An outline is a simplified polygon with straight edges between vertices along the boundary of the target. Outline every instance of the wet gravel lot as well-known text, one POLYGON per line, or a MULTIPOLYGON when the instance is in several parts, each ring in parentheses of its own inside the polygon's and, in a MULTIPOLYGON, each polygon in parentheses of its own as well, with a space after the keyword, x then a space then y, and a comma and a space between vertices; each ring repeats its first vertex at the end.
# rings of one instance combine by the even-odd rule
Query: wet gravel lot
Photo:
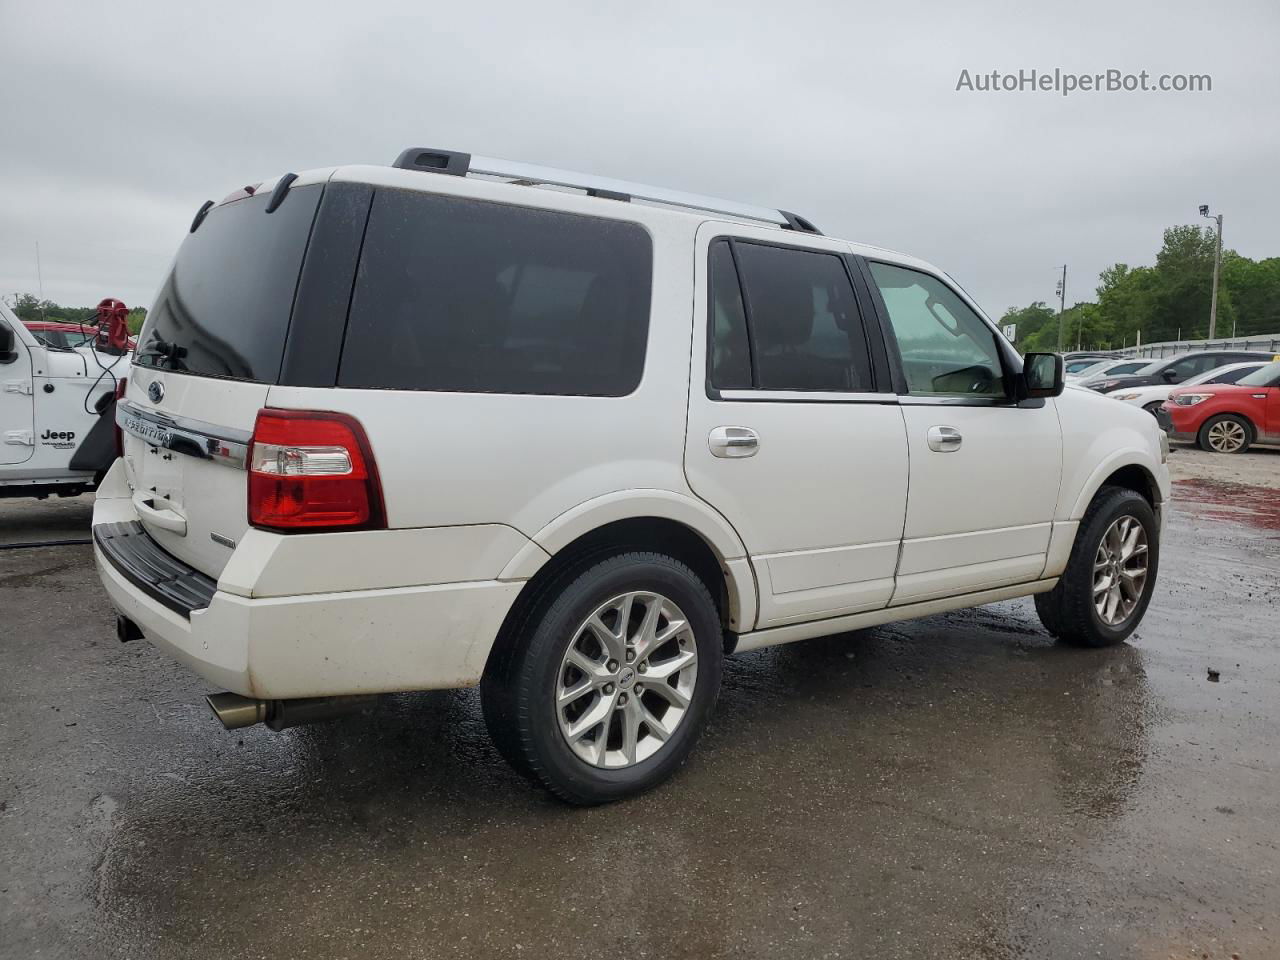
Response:
MULTIPOLYGON (((1280 484, 1280 453, 1248 453, 1254 472, 1221 484, 1193 451, 1175 452, 1176 509, 1166 536, 1156 597, 1130 644, 1101 652, 1057 648, 1040 628, 1029 601, 1018 601, 743 655, 730 660, 715 721, 682 774, 652 794, 605 808, 577 811, 554 802, 509 771, 489 745, 473 691, 389 697, 370 715, 284 732, 223 732, 202 702, 206 686, 142 642, 120 645, 86 545, 0 551, 0 957, 15 957, 1025 957, 1280 958, 1280 484)), ((90 505, 85 501, 0 504, 0 541, 83 535, 90 505)))

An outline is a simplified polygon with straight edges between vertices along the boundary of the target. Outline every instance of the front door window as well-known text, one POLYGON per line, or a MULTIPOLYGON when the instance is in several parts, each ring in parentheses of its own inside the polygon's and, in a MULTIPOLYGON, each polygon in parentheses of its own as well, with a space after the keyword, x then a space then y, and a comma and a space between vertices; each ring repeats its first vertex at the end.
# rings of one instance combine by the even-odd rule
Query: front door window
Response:
POLYGON ((869 265, 895 333, 909 392, 914 395, 1001 397, 1005 395, 1002 366, 993 331, 945 283, 926 273, 894 265, 872 261, 869 265))

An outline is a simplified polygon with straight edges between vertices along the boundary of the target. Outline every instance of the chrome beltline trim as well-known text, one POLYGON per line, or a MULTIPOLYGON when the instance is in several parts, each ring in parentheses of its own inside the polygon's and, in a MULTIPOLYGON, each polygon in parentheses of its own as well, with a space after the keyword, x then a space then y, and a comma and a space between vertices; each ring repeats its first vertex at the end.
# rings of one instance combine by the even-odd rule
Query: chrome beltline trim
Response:
POLYGON ((748 389, 746 390, 720 390, 718 397, 712 398, 727 401, 772 402, 809 402, 896 404, 900 401, 897 395, 889 393, 786 390, 768 389, 748 389))

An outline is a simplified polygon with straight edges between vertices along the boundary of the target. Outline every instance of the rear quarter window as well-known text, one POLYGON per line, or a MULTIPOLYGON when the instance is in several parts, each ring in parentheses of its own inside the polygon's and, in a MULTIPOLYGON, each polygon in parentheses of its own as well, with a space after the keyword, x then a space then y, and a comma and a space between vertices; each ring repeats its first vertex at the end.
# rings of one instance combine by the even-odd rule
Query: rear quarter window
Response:
POLYGON ((652 244, 648 232, 637 224, 522 207, 404 191, 383 190, 375 194, 359 264, 337 380, 343 387, 519 394, 621 396, 632 392, 641 380, 647 338, 652 277, 652 244))

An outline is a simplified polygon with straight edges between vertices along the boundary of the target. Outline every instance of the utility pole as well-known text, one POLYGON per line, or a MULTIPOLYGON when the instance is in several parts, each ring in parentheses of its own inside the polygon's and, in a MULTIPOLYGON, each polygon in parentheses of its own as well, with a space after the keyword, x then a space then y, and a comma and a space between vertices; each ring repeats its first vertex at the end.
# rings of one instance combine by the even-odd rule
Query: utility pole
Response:
POLYGON ((1063 349, 1064 337, 1064 328, 1063 323, 1065 299, 1065 287, 1067 266, 1064 264, 1061 278, 1058 283, 1056 291, 1060 299, 1059 320, 1058 353, 1061 353, 1063 349))
POLYGON ((1214 215, 1210 215, 1208 205, 1201 205, 1199 209, 1202 216, 1216 221, 1216 248, 1212 283, 1211 304, 1208 338, 1210 341, 1214 338, 1216 330, 1216 318, 1222 250, 1223 217, 1221 213, 1214 215))

